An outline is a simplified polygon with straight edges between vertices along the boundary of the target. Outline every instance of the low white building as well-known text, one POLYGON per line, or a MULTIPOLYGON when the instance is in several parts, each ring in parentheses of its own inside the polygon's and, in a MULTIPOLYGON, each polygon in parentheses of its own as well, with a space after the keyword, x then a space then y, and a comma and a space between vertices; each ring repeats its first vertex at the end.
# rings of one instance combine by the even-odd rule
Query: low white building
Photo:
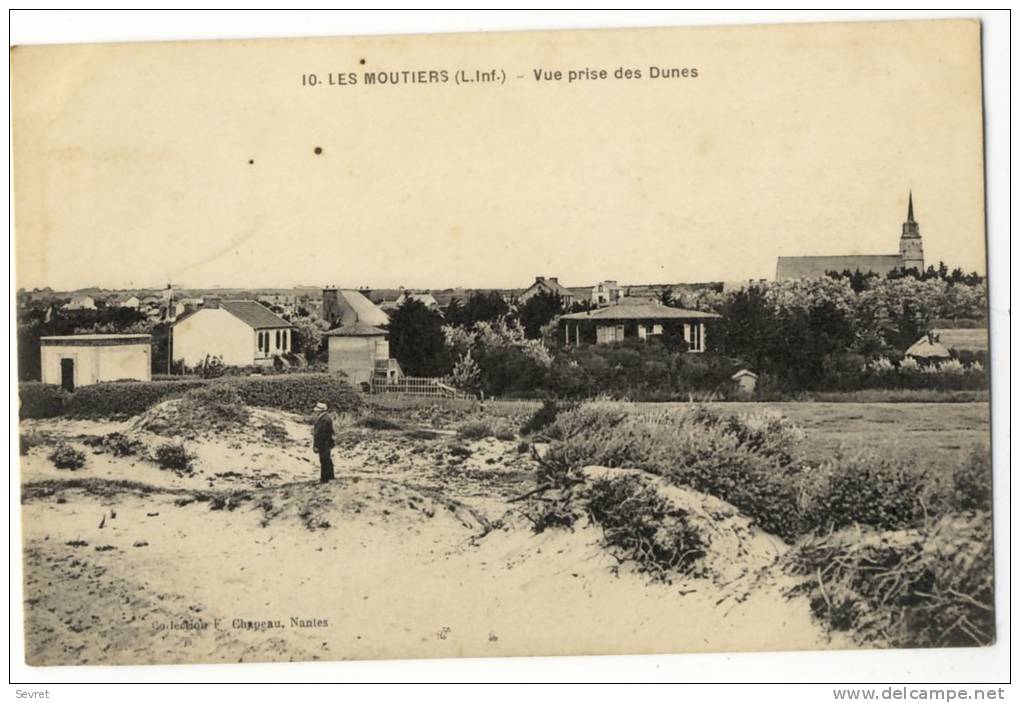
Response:
POLYGON ((41 379, 43 383, 58 384, 71 392, 77 387, 102 382, 128 380, 151 381, 151 334, 86 334, 84 335, 50 336, 41 337, 41 379))
POLYGON ((375 327, 363 322, 357 322, 328 331, 328 367, 331 372, 341 371, 346 374, 350 382, 355 385, 366 383, 371 383, 377 368, 388 369, 389 353, 388 333, 384 330, 375 327))
POLYGON ((92 296, 86 295, 76 295, 67 303, 62 308, 66 310, 96 310, 96 305, 95 300, 92 296))
POLYGON ((175 362, 183 362, 185 366, 193 368, 204 362, 207 357, 219 357, 226 366, 272 365, 274 357, 291 353, 293 328, 291 324, 258 302, 249 300, 223 301, 208 295, 202 308, 179 318, 172 327, 172 356, 175 362))

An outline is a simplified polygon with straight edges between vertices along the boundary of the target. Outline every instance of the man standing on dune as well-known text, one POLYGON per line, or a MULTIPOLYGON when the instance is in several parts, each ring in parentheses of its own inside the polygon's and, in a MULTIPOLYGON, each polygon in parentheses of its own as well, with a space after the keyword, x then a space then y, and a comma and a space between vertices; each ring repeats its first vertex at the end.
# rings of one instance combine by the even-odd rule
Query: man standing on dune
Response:
POLYGON ((334 444, 334 429, 333 420, 325 403, 318 402, 313 410, 318 413, 313 428, 313 450, 318 454, 320 462, 320 482, 325 483, 334 479, 334 469, 331 454, 334 444))

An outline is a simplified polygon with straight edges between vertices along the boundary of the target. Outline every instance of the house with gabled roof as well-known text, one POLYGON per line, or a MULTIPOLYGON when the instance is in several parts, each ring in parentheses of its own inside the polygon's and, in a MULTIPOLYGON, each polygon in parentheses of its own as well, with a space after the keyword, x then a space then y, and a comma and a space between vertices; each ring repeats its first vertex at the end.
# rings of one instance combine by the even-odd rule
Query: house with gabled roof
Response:
POLYGON ((271 365, 275 357, 290 353, 293 345, 293 325, 261 304, 252 300, 222 300, 213 296, 206 296, 203 307, 181 317, 173 324, 171 340, 172 358, 188 367, 193 368, 204 362, 207 357, 219 357, 226 366, 271 365))
MULTIPOLYGON (((572 290, 560 284, 558 277, 554 277, 536 276, 535 282, 521 293, 518 299, 521 304, 525 303, 532 297, 542 292, 557 295, 561 298, 564 307, 568 307, 574 303, 578 298, 577 294, 572 290)), ((585 289, 590 293, 591 288, 585 289)))

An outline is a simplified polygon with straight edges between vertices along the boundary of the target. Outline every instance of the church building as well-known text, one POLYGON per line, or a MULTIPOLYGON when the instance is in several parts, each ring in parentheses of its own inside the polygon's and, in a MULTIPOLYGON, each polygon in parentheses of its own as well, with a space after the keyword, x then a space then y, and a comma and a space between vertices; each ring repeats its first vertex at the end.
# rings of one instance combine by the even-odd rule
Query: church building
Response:
POLYGON ((908 197, 908 207, 907 218, 902 227, 898 254, 879 255, 819 256, 778 256, 776 280, 823 277, 832 270, 838 273, 845 271, 867 273, 871 272, 884 276, 897 268, 924 270, 924 262, 922 242, 918 224, 915 220, 911 193, 908 197))

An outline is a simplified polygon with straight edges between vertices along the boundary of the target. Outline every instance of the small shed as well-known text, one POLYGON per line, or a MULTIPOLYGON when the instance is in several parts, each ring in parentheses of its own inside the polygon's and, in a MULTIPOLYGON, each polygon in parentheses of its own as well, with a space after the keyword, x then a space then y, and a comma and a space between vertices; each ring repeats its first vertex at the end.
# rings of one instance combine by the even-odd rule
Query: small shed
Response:
POLYGON ((738 393, 745 396, 750 396, 755 393, 758 375, 746 369, 741 369, 731 376, 736 385, 738 393))
POLYGON ((988 330, 984 327, 978 328, 945 328, 933 329, 906 350, 905 355, 920 360, 936 361, 950 358, 954 353, 967 352, 975 354, 987 354, 988 346, 988 330))
POLYGON ((102 382, 124 380, 151 381, 151 334, 84 334, 77 335, 41 337, 41 379, 43 383, 58 384, 71 392, 77 387, 102 382))
POLYGON ((388 362, 389 358, 388 333, 384 330, 360 321, 356 321, 327 332, 328 344, 328 367, 331 372, 341 371, 345 373, 352 384, 371 384, 378 362, 388 362))

